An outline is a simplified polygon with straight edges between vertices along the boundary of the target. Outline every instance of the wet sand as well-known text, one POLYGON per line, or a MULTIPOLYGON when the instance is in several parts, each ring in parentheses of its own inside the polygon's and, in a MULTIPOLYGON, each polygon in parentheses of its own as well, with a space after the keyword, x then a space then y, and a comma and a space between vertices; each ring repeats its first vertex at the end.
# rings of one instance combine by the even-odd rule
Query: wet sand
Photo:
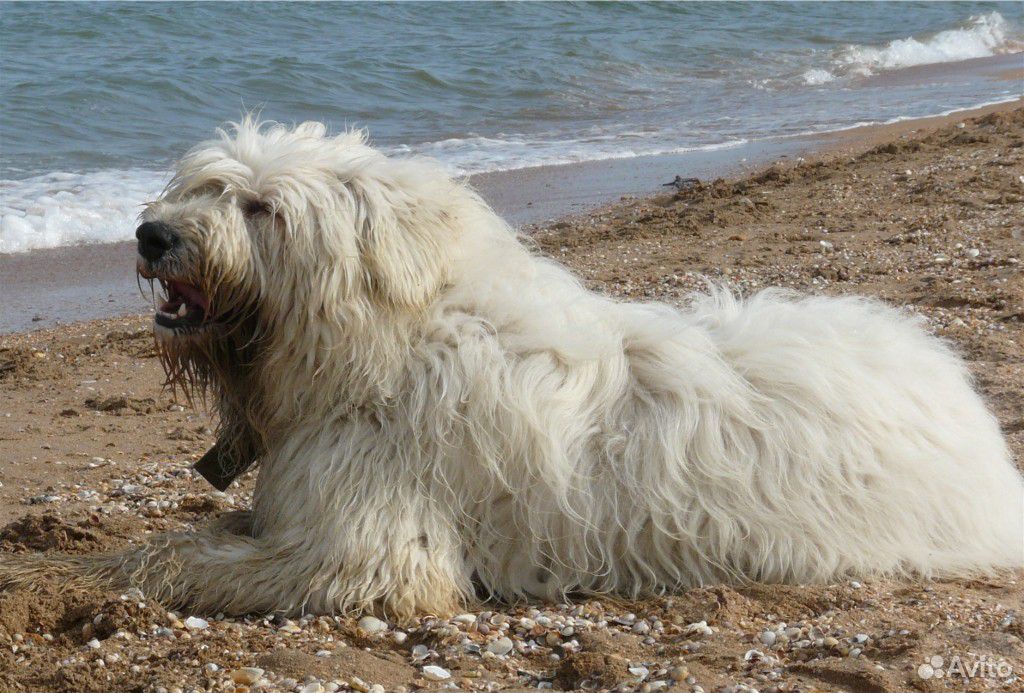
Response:
MULTIPOLYGON (((456 620, 426 617, 371 634, 352 617, 218 618, 216 614, 173 613, 138 595, 68 589, 46 580, 33 591, 0 591, 0 691, 296 691, 441 690, 447 683, 427 677, 427 664, 450 673, 449 683, 463 690, 582 689, 655 690, 867 691, 1022 690, 1024 667, 1024 572, 966 580, 867 580, 803 586, 714 586, 651 599, 582 598, 572 604, 468 605, 469 615, 456 620), (934 658, 993 666, 974 678, 922 676, 920 667, 934 658), (486 653, 501 636, 514 647, 509 654, 486 653)), ((863 131, 818 153, 784 160, 721 180, 611 204, 530 228, 539 249, 566 264, 595 289, 630 300, 660 300, 681 306, 708 278, 746 292, 773 285, 810 293, 874 295, 919 315, 962 354, 1004 432, 1018 467, 1024 463, 1024 110, 1002 107, 975 118, 956 117, 863 131)), ((188 469, 213 443, 211 416, 182 406, 164 389, 147 316, 129 316, 3 336, 0 348, 0 553, 31 551, 86 553, 123 546, 153 532, 185 529, 251 503, 253 474, 221 494, 188 469)))

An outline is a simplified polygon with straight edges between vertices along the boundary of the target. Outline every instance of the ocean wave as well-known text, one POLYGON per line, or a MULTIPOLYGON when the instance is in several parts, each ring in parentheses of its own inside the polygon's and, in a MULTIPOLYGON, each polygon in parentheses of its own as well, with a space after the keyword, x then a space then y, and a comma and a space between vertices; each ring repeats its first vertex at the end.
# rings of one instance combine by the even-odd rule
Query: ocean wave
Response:
POLYGON ((858 76, 869 76, 880 71, 896 70, 921 65, 954 62, 1020 51, 1024 46, 1019 39, 1011 35, 1011 27, 1001 14, 994 12, 972 16, 959 27, 942 31, 925 37, 909 37, 891 41, 883 46, 849 45, 838 51, 832 59, 830 69, 815 68, 805 71, 802 76, 807 85, 819 85, 841 77, 858 76))
POLYGON ((454 138, 414 145, 404 145, 384 149, 389 154, 403 156, 424 156, 440 161, 454 175, 463 175, 614 159, 630 158, 696 151, 708 151, 739 146, 746 143, 746 139, 731 139, 725 142, 705 143, 692 143, 674 142, 670 132, 620 132, 615 134, 595 134, 587 137, 559 139, 518 135, 503 135, 492 137, 472 135, 462 138, 454 138))
POLYGON ((817 68, 813 68, 805 71, 802 75, 804 82, 809 85, 817 86, 831 82, 835 80, 836 76, 828 70, 817 68))
POLYGON ((141 170, 102 170, 88 173, 54 172, 22 180, 0 180, 0 253, 11 253, 77 244, 115 242, 133 238, 138 216, 145 202, 156 198, 169 178, 169 173, 141 170))

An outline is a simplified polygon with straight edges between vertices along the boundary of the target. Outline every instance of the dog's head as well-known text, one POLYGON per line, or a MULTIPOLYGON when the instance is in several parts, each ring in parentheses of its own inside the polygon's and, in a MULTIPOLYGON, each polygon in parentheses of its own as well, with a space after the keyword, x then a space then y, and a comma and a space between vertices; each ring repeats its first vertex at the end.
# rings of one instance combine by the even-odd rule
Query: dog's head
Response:
POLYGON ((158 282, 166 294, 158 301, 154 321, 159 344, 166 353, 201 354, 228 338, 240 343, 271 335, 288 335, 312 343, 329 333, 385 312, 411 313, 422 309, 446 282, 449 252, 455 240, 458 201, 476 198, 429 163, 389 159, 368 146, 360 131, 327 137, 323 124, 307 123, 291 128, 247 119, 186 154, 161 198, 147 206, 137 231, 139 275, 158 282))

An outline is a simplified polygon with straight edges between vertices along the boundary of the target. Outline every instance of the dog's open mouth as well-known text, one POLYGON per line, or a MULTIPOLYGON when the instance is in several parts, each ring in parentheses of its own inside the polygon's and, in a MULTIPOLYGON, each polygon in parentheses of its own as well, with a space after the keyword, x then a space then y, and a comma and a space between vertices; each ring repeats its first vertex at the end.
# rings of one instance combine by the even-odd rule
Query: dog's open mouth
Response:
POLYGON ((155 324, 178 332, 195 330, 207 324, 210 302, 208 298, 199 288, 180 281, 160 279, 166 298, 158 307, 155 314, 155 324))

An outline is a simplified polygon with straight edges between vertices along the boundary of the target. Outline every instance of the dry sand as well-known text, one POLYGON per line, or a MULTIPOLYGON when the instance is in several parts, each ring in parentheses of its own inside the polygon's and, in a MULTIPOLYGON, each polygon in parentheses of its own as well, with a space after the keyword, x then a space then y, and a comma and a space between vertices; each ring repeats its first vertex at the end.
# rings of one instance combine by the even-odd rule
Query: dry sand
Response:
MULTIPOLYGON (((638 602, 583 598, 572 605, 478 605, 456 620, 429 618, 372 634, 374 623, 334 617, 219 619, 214 614, 171 614, 139 595, 69 590, 58 584, 41 584, 36 591, 0 591, 0 690, 335 690, 426 689, 620 688, 624 690, 1024 690, 1024 574, 969 581, 870 581, 820 586, 715 586, 638 602), (980 666, 975 677, 920 677, 919 667, 940 656, 945 674, 953 662, 980 666), (448 680, 431 680, 432 666, 451 674, 448 680)), ((921 315, 963 353, 1004 429, 1018 464, 1024 460, 1024 114, 1019 106, 927 131, 919 123, 873 131, 813 159, 783 161, 754 174, 610 206, 533 232, 539 248, 580 272, 594 288, 624 297, 682 303, 710 277, 746 292, 777 284, 808 292, 874 294, 921 315)), ((210 418, 181 406, 163 390, 146 317, 135 316, 0 337, 0 527, 0 551, 93 551, 123 545, 151 532, 187 528, 250 501, 252 476, 220 495, 188 468, 212 443, 210 418)))

